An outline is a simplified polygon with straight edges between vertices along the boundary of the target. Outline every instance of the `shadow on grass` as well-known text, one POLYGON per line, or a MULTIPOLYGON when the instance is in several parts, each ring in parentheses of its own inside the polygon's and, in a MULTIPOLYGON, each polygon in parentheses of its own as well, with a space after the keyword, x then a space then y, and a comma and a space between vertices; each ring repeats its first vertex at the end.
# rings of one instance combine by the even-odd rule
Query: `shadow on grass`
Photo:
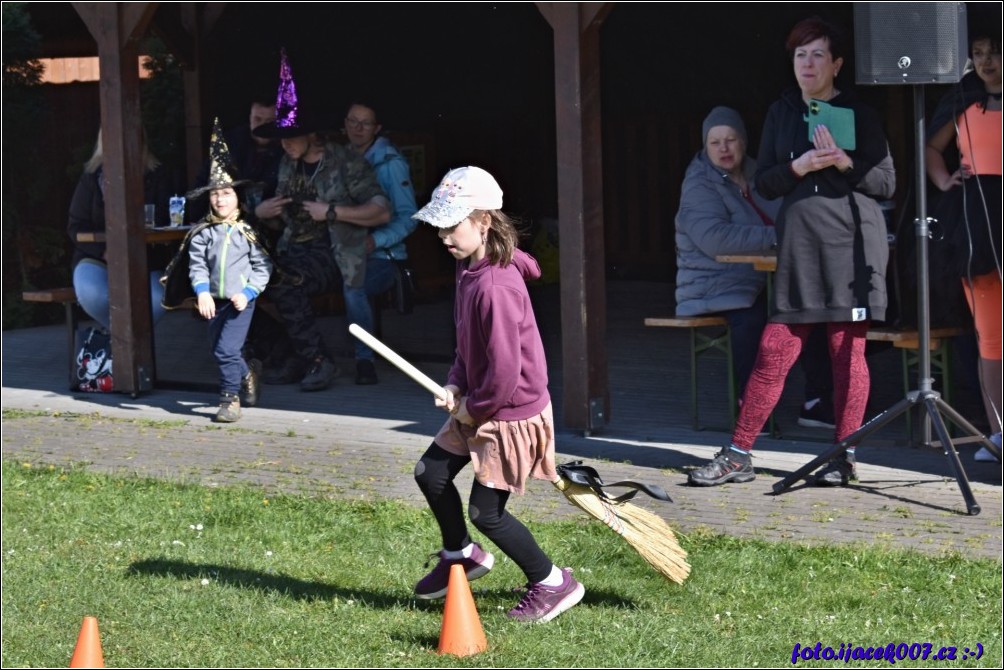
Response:
POLYGON ((285 575, 213 564, 197 564, 164 559, 151 559, 132 563, 127 570, 127 575, 134 576, 172 577, 178 579, 208 578, 227 585, 282 595, 296 600, 313 601, 331 600, 337 598, 361 600, 374 607, 389 608, 402 606, 402 598, 396 598, 382 592, 343 588, 323 583, 306 581, 285 575))

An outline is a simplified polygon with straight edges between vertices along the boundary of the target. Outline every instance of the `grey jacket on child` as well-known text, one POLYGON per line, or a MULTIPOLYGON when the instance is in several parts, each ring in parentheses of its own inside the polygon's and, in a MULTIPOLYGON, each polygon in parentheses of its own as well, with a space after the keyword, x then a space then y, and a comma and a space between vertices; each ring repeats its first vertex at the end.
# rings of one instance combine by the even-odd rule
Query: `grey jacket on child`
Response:
POLYGON ((258 243, 249 225, 241 221, 213 223, 198 231, 191 239, 189 247, 189 277, 195 294, 208 290, 214 298, 228 300, 237 293, 244 292, 250 302, 265 289, 272 271, 272 261, 258 243))

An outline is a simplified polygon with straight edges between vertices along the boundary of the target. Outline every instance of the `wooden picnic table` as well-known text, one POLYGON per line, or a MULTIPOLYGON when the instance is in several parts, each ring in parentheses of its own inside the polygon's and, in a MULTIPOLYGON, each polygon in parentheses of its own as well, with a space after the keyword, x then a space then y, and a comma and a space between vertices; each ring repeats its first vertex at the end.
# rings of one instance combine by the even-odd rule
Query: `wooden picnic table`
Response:
POLYGON ((715 260, 722 263, 751 263, 756 271, 774 272, 777 268, 777 253, 775 249, 768 251, 746 252, 731 254, 716 255, 715 260))
MULTIPOLYGON (((146 244, 156 244, 182 240, 194 226, 192 225, 183 225, 181 226, 159 227, 148 227, 144 229, 145 237, 146 244)), ((78 232, 76 238, 78 242, 107 242, 107 234, 103 231, 85 231, 78 232)))

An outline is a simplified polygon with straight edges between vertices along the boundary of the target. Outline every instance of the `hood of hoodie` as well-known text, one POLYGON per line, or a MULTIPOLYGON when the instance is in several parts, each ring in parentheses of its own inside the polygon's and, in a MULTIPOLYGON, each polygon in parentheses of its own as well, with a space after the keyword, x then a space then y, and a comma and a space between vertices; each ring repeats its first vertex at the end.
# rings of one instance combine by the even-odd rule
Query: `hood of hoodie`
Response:
MULTIPOLYGON (((529 254, 517 248, 514 252, 512 261, 508 267, 514 267, 520 274, 525 282, 536 280, 541 277, 541 272, 540 267, 536 259, 529 254)), ((462 260, 459 264, 459 269, 458 276, 465 274, 472 275, 477 275, 489 271, 494 267, 487 257, 467 267, 462 260)))

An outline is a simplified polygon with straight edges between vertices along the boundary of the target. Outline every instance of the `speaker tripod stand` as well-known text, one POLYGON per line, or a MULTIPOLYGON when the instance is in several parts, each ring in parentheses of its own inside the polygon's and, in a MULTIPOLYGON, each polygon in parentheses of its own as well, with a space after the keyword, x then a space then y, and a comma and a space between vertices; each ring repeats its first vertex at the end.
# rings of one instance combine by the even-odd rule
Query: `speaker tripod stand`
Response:
POLYGON ((845 453, 849 447, 856 446, 865 438, 908 411, 915 405, 920 405, 939 439, 970 515, 978 515, 981 509, 974 497, 968 480, 943 418, 946 417, 973 437, 977 437, 993 453, 1000 458, 997 448, 979 431, 947 404, 932 387, 930 343, 928 242, 929 236, 926 196, 924 95, 922 85, 916 85, 913 97, 917 160, 916 188, 917 216, 915 220, 918 290, 917 312, 919 335, 918 389, 907 393, 906 397, 865 424, 846 438, 773 486, 774 494, 782 492, 830 460, 845 453))

